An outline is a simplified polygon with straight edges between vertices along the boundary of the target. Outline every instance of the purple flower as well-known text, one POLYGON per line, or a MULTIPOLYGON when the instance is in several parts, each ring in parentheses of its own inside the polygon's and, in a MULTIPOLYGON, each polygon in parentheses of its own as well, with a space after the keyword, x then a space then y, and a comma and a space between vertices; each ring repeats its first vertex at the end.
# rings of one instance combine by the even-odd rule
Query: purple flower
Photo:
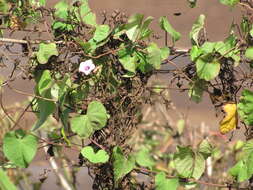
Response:
POLYGON ((94 65, 92 60, 90 59, 91 60, 87 60, 85 61, 80 63, 79 70, 79 72, 83 72, 85 75, 89 75, 91 72, 91 71, 95 69, 95 65, 94 65))

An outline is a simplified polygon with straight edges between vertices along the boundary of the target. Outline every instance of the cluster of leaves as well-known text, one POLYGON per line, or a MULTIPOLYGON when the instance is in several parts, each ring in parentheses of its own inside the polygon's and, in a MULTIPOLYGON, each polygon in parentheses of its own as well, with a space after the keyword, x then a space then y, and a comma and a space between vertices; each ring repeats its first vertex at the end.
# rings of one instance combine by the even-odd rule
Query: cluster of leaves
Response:
MULTIPOLYGON (((136 14, 125 20, 121 14, 114 16, 112 22, 97 24, 96 16, 91 10, 88 4, 88 0, 74 1, 71 5, 63 0, 56 4, 54 10, 45 8, 45 0, 31 0, 21 1, 1 0, 0 11, 6 14, 2 24, 12 30, 26 30, 27 24, 45 22, 44 17, 52 19, 51 27, 46 29, 54 41, 40 41, 38 46, 29 41, 25 44, 24 50, 28 52, 27 72, 30 77, 35 80, 34 97, 31 103, 32 109, 38 118, 32 129, 28 131, 21 129, 6 132, 3 141, 3 148, 4 156, 10 161, 9 165, 24 168, 28 167, 36 154, 40 138, 37 131, 45 128, 46 121, 53 117, 60 122, 58 126, 50 130, 48 137, 54 144, 60 142, 71 147, 74 140, 81 142, 85 140, 90 140, 90 145, 80 148, 80 159, 92 170, 95 176, 94 185, 99 189, 111 189, 148 188, 132 180, 131 172, 146 169, 154 179, 154 187, 150 181, 151 187, 159 190, 168 189, 176 189, 180 186, 195 188, 206 169, 206 160, 216 154, 217 150, 208 140, 202 140, 196 148, 188 146, 177 146, 175 153, 170 153, 154 158, 150 147, 143 145, 139 151, 133 152, 128 139, 134 131, 140 120, 140 105, 145 102, 144 95, 147 83, 154 70, 159 70, 163 61, 167 59, 170 53, 175 54, 175 47, 165 47, 161 48, 155 43, 150 41, 153 32, 150 28, 153 17, 145 17, 141 14, 136 14), (92 60, 96 68, 89 75, 85 75, 78 71, 80 61, 92 60), (164 160, 170 171, 157 168, 157 162, 164 160)), ((224 134, 237 128, 238 112, 242 121, 248 126, 247 136, 249 140, 253 132, 250 128, 253 124, 253 92, 249 90, 244 90, 238 104, 236 96, 246 79, 237 80, 235 76, 236 68, 243 63, 247 63, 250 70, 253 59, 253 26, 251 21, 244 17, 240 27, 241 36, 237 38, 233 24, 230 34, 224 41, 210 42, 205 37, 204 26, 205 16, 201 14, 194 24, 190 33, 192 44, 189 54, 192 63, 186 66, 182 71, 183 79, 189 82, 189 97, 196 102, 200 102, 204 92, 208 92, 214 104, 219 103, 225 104, 223 108, 227 115, 220 123, 220 132, 224 134)), ((252 143, 250 140, 243 145, 244 156, 228 171, 238 183, 252 178, 253 170, 250 164, 252 160, 252 143)), ((160 17, 159 22, 161 29, 171 36, 173 46, 180 39, 181 34, 172 27, 166 17, 160 17)), ((15 189, 6 176, 5 172, 1 168, 0 175, 4 182, 0 182, 0 187, 4 189, 15 189)), ((230 0, 220 0, 224 5, 234 6, 240 1, 230 0)), ((190 6, 195 7, 196 1, 190 0, 190 6)), ((184 124, 179 123, 180 135, 184 124)))
MULTIPOLYGON (((26 18, 32 16, 36 11, 38 23, 46 17, 53 18, 51 29, 57 42, 42 41, 30 53, 27 71, 37 84, 34 89, 35 97, 31 103, 32 110, 36 113, 38 119, 30 131, 20 129, 6 133, 3 140, 3 151, 6 158, 13 164, 19 167, 26 168, 35 156, 38 148, 39 138, 36 131, 42 128, 46 121, 53 116, 61 121, 60 129, 53 129, 53 133, 47 135, 54 141, 61 139, 71 147, 71 135, 80 140, 92 139, 99 142, 103 148, 91 146, 87 146, 80 150, 80 154, 92 164, 101 164, 105 163, 113 165, 114 180, 116 184, 135 167, 135 159, 130 159, 128 168, 121 162, 128 162, 123 152, 127 146, 123 143, 129 136, 123 132, 129 130, 129 135, 137 123, 135 118, 138 118, 139 107, 147 80, 154 69, 159 69, 162 61, 169 56, 169 48, 160 48, 154 43, 149 43, 145 40, 151 36, 152 32, 149 26, 153 19, 152 17, 145 18, 140 14, 133 15, 126 21, 115 22, 111 25, 103 24, 97 24, 95 14, 91 12, 87 0, 76 1, 71 5, 65 1, 61 1, 55 5, 55 10, 44 9, 45 1, 36 1, 28 2, 17 1, 14 5, 8 1, 3 1, 3 5, 8 11, 1 10, 6 13, 11 10, 17 22, 13 25, 14 20, 9 17, 3 20, 3 24, 13 30, 26 29, 27 24, 32 23, 26 18), (97 68, 87 77, 78 71, 78 67, 81 61, 91 59, 97 68), (97 135, 103 132, 106 126, 113 139, 97 139, 97 135), (74 48, 68 46, 69 41, 73 43, 74 48), (74 55, 69 59, 65 59, 70 53, 74 55), (74 56, 79 56, 74 60, 70 59, 74 56), (32 12, 24 12, 29 9, 32 12)), ((171 31, 168 21, 163 18, 165 30, 171 31)), ((32 48, 27 46, 25 50, 32 48)))

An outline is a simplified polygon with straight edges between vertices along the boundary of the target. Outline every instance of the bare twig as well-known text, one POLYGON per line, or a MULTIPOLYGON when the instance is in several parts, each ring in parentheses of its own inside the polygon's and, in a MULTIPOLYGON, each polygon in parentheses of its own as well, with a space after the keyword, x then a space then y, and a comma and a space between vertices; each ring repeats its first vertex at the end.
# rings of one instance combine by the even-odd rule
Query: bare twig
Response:
POLYGON ((25 44, 29 44, 27 43, 34 44, 38 44, 44 42, 49 43, 53 42, 57 44, 61 44, 66 42, 62 41, 54 41, 56 42, 49 40, 30 40, 32 41, 24 40, 15 39, 7 38, 0 38, 0 42, 12 43, 25 44))
MULTIPOLYGON (((58 165, 57 164, 55 158, 52 156, 49 157, 49 162, 54 172, 59 179, 61 184, 63 188, 63 189, 68 190, 72 190, 74 189, 69 183, 66 178, 61 172, 58 165)), ((43 145, 45 146, 43 148, 46 154, 47 154, 48 148, 46 145, 47 145, 44 141, 43 145)), ((43 138, 43 133, 42 136, 43 138)))
POLYGON ((14 124, 11 128, 10 130, 14 130, 14 129, 18 124, 23 117, 24 115, 27 111, 31 105, 31 103, 34 101, 32 100, 26 107, 20 115, 18 119, 16 120, 14 124))
POLYGON ((53 102, 57 102, 57 101, 52 99, 46 98, 32 94, 25 92, 22 91, 14 88, 14 87, 11 86, 7 83, 6 85, 12 90, 16 92, 17 93, 28 96, 36 98, 45 100, 53 102))

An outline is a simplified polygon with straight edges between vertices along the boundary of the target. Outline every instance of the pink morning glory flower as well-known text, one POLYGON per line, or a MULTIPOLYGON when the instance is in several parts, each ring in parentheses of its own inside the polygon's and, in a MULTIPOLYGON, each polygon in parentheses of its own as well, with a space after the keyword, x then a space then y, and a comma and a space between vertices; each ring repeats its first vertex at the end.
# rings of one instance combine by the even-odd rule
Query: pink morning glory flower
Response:
POLYGON ((94 65, 92 60, 90 59, 91 60, 87 60, 85 61, 80 63, 79 70, 79 72, 83 72, 85 75, 89 75, 91 72, 91 71, 95 69, 95 65, 94 65))

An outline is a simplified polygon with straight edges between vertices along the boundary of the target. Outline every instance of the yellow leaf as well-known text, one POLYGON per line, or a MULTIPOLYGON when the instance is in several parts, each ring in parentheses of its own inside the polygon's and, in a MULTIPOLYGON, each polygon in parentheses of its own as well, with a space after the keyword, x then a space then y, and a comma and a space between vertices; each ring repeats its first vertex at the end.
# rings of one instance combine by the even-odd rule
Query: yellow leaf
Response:
POLYGON ((237 111, 236 107, 237 108, 235 103, 227 103, 227 104, 223 106, 223 109, 226 114, 226 116, 222 119, 224 120, 220 121, 220 130, 221 134, 225 134, 233 130, 237 127, 238 116, 237 115, 237 111))

